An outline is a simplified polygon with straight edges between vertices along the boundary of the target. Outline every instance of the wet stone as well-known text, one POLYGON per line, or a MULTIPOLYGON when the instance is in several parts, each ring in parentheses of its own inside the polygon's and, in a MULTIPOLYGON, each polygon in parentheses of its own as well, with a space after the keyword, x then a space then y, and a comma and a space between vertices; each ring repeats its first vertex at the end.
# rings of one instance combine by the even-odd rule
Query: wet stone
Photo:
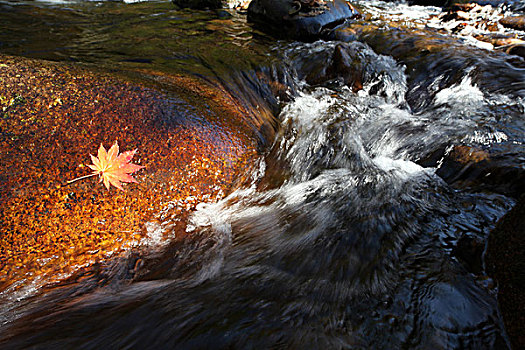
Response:
POLYGON ((410 0, 407 2, 411 5, 428 6, 434 6, 443 7, 451 5, 453 2, 453 0, 410 0))
POLYGON ((485 247, 485 242, 478 238, 465 235, 460 238, 455 246, 452 251, 455 257, 461 262, 465 265, 469 272, 476 274, 481 274, 483 270, 483 264, 482 257, 485 247))
MULTIPOLYGON (((225 195, 236 182, 242 182, 242 175, 257 154, 252 120, 249 125, 245 119, 252 114, 224 91, 194 78, 148 73, 152 80, 170 81, 170 93, 155 86, 135 82, 123 77, 87 71, 74 66, 12 57, 0 56, 0 161, 2 168, 0 179, 0 290, 17 288, 33 281, 58 281, 76 271, 140 245, 148 236, 148 222, 162 222, 168 218, 175 222, 183 222, 185 217, 198 203, 214 201, 225 195), (95 177, 66 185, 66 181, 89 174, 90 154, 95 155, 100 144, 108 148, 117 140, 122 151, 139 149, 132 162, 146 167, 133 175, 139 182, 125 185, 125 192, 112 188, 108 191, 95 177)), ((184 235, 184 231, 172 228, 171 236, 184 235)))
POLYGON ((517 166, 516 159, 500 154, 493 154, 478 148, 461 145, 456 145, 450 153, 446 155, 443 162, 436 173, 448 183, 458 188, 471 189, 490 189, 496 192, 515 197, 519 197, 525 190, 525 173, 522 167, 517 166))
POLYGON ((358 11, 351 5, 343 0, 326 1, 322 0, 253 0, 248 7, 248 21, 255 23, 263 30, 280 37, 293 38, 303 40, 316 40, 322 37, 335 28, 345 23, 347 19, 355 18, 359 16, 358 11))
POLYGON ((525 281, 523 272, 525 268, 525 226, 523 222, 525 215, 525 197, 523 195, 514 208, 501 219, 489 237, 485 258, 486 268, 489 275, 495 278, 499 285, 498 294, 498 301, 509 338, 514 349, 521 349, 525 347, 525 336, 523 332, 525 328, 525 281))
MULTIPOLYGON (((339 43, 334 46, 333 50, 326 50, 319 52, 306 52, 302 50, 298 50, 292 57, 298 75, 300 79, 304 79, 307 83, 314 86, 319 85, 334 85, 343 84, 356 92, 362 89, 364 84, 370 83, 383 73, 375 70, 371 65, 366 64, 367 56, 371 50, 366 44, 356 41, 348 43, 339 43)), ((378 82, 370 93, 375 93, 381 82, 378 82)))
POLYGON ((515 11, 521 11, 525 10, 525 6, 522 0, 408 0, 407 2, 411 5, 431 6, 446 7, 454 7, 472 4, 482 5, 483 6, 490 5, 494 7, 504 6, 515 11))
POLYGON ((517 44, 509 47, 506 51, 508 53, 512 55, 521 56, 519 57, 525 58, 525 44, 517 44))
POLYGON ((342 76, 345 85, 351 87, 354 92, 361 90, 363 85, 363 79, 364 64, 359 60, 358 52, 359 48, 347 47, 340 45, 336 46, 332 60, 332 64, 329 69, 330 74, 342 76))
POLYGON ((519 30, 525 30, 525 16, 515 16, 511 17, 506 17, 502 18, 499 22, 505 27, 519 30))

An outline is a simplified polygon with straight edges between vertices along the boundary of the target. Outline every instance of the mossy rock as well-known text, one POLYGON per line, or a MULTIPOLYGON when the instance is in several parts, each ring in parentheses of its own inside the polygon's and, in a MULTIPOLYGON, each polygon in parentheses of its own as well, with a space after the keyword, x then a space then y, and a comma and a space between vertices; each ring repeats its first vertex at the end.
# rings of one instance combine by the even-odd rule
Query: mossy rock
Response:
MULTIPOLYGON (((140 73, 161 85, 137 83, 135 79, 104 73, 96 73, 76 66, 19 58, 0 56, 0 162, 2 166, 0 177, 0 290, 15 289, 34 281, 54 282, 64 278, 80 269, 134 247, 147 240, 149 223, 163 227, 163 233, 172 239, 185 234, 183 229, 184 219, 198 203, 215 201, 228 193, 257 156, 254 119, 247 121, 252 113, 220 87, 190 77, 172 76, 152 72, 140 73), (95 177, 66 185, 66 181, 89 173, 90 153, 95 155, 100 144, 109 147, 117 139, 122 151, 139 149, 132 162, 146 166, 134 175, 138 183, 125 185, 125 192, 112 188, 108 191, 95 177)), ((256 112, 265 115, 263 109, 256 112)))

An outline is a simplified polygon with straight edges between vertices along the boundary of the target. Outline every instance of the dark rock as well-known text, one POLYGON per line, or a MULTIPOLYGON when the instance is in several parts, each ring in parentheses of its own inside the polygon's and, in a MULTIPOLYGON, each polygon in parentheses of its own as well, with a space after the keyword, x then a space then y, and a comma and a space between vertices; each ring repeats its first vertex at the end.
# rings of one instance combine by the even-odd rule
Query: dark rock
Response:
POLYGON ((525 218, 525 197, 521 197, 516 206, 499 221, 496 227, 490 234, 485 259, 487 273, 499 283, 498 296, 498 301, 508 335, 514 349, 525 349, 525 343, 525 303, 525 226, 523 222, 525 218))
POLYGON ((329 69, 329 74, 341 76, 345 85, 350 86, 354 92, 362 89, 363 71, 364 70, 363 61, 359 59, 358 52, 359 48, 338 44, 335 49, 332 60, 332 64, 329 69))
POLYGON ((220 0, 172 0, 173 3, 178 6, 182 8, 203 9, 208 8, 212 9, 221 8, 222 6, 222 1, 220 0))
POLYGON ((446 13, 439 16, 442 21, 446 22, 454 20, 459 21, 468 21, 473 19, 483 20, 483 14, 480 19, 479 13, 484 8, 474 3, 468 3, 466 4, 455 4, 449 7, 446 13))
POLYGON ((359 53, 366 47, 366 44, 356 42, 351 43, 341 43, 335 46, 333 51, 328 50, 310 53, 300 50, 297 52, 297 56, 292 57, 299 79, 304 79, 309 85, 323 85, 332 81, 337 80, 350 87, 355 91, 361 90, 362 86, 365 66, 363 60, 359 53))
POLYGON ((294 70, 299 80, 303 80, 312 86, 338 87, 344 85, 356 92, 362 89, 364 85, 369 85, 368 93, 373 94, 382 94, 386 85, 385 81, 382 77, 388 76, 389 72, 381 65, 367 64, 377 56, 368 45, 357 41, 346 43, 338 43, 330 49, 322 50, 316 50, 309 47, 298 48, 288 57, 294 70))
POLYGON ((525 58, 525 45, 523 44, 517 44, 519 45, 514 45, 508 48, 506 51, 508 54, 515 55, 525 58))
POLYGON ((470 3, 456 3, 450 6, 449 11, 451 12, 458 11, 462 11, 466 12, 470 11, 475 8, 478 7, 478 4, 473 3, 469 2, 470 3))
POLYGON ((342 24, 348 19, 355 18, 358 14, 357 10, 344 0, 325 1, 321 0, 253 0, 248 9, 248 21, 252 22, 259 26, 264 30, 270 30, 275 36, 307 40, 314 40, 320 38, 326 33, 342 24))
POLYGON ((469 272, 476 274, 482 273, 482 257, 485 247, 485 243, 481 239, 466 235, 459 239, 456 245, 452 251, 454 255, 459 261, 463 263, 469 272))
POLYGON ((492 155, 485 151, 471 147, 460 145, 454 148, 445 158, 442 164, 436 173, 448 183, 458 188, 479 189, 489 189, 495 192, 514 197, 518 197, 525 192, 525 171, 515 160, 503 155, 494 154, 492 155))
POLYGON ((505 27, 520 30, 525 30, 525 16, 514 16, 510 17, 506 17, 502 18, 499 22, 505 27))

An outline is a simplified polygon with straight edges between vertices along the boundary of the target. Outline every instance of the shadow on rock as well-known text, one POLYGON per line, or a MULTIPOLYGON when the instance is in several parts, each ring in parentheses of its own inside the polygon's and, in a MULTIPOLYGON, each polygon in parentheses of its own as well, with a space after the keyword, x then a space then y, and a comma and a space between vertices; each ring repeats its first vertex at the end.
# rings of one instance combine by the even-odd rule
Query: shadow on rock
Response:
POLYGON ((514 208, 499 221, 495 229, 491 232, 485 257, 486 267, 489 274, 496 279, 499 285, 498 300, 506 328, 514 349, 523 349, 525 345, 525 336, 523 332, 525 328, 525 280, 524 276, 525 266, 525 227, 523 223, 525 216, 525 197, 522 196, 514 208))

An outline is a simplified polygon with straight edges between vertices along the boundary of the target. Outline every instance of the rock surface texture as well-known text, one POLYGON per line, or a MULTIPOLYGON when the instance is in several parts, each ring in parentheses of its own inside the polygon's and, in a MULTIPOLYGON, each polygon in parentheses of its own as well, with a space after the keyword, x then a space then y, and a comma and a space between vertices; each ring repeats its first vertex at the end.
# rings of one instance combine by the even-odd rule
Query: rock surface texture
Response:
MULTIPOLYGON (((30 282, 59 280, 82 268, 141 244, 146 244, 153 233, 162 236, 169 229, 162 226, 164 219, 171 218, 171 222, 183 221, 184 217, 197 203, 217 200, 227 192, 257 154, 253 128, 244 122, 249 113, 226 92, 215 86, 188 77, 147 74, 154 79, 150 87, 131 79, 103 73, 94 73, 78 67, 13 57, 0 56, 0 160, 3 170, 0 179, 0 290, 18 288, 30 282), (66 185, 67 180, 89 174, 90 154, 95 155, 100 144, 108 148, 117 140, 122 151, 139 149, 132 161, 146 167, 134 175, 139 183, 125 186, 125 191, 114 189, 108 190, 94 177, 66 185), (163 90, 153 82, 170 82, 170 91, 163 90)), ((171 234, 185 234, 175 227, 169 227, 171 234)))

